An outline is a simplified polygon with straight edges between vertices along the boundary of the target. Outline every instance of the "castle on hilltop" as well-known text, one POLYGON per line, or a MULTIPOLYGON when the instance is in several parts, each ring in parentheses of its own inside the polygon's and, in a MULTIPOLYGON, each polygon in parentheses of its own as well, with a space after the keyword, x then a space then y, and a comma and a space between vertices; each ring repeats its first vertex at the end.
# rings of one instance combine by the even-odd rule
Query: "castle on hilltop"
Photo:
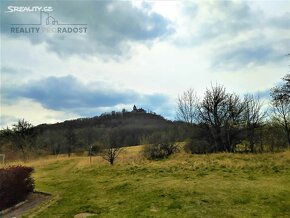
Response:
POLYGON ((147 112, 142 108, 137 108, 135 104, 133 107, 133 108, 132 112, 145 113, 147 112))

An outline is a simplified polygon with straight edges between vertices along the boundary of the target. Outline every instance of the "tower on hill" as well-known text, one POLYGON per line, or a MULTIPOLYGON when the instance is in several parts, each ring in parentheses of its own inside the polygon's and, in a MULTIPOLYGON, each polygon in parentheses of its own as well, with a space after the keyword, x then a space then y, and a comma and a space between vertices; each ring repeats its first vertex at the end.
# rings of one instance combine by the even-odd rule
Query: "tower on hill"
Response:
POLYGON ((135 104, 133 107, 133 108, 132 112, 145 113, 147 112, 142 108, 137 108, 135 104))

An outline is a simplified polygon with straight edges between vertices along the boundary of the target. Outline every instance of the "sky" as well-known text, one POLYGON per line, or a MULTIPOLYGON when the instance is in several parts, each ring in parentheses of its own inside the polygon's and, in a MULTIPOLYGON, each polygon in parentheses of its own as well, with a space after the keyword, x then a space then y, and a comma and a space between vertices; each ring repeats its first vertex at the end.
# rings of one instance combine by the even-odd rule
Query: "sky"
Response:
POLYGON ((193 88, 201 99, 207 87, 217 83, 225 86, 228 92, 233 92, 241 96, 251 93, 269 100, 269 89, 278 84, 281 79, 289 70, 289 57, 285 56, 290 52, 290 1, 224 1, 220 0, 210 1, 117 1, 27 1, 1 1, 1 114, 0 127, 10 126, 18 120, 23 118, 34 125, 59 122, 70 119, 96 116, 113 110, 132 109, 133 105, 158 113, 168 119, 174 120, 176 112, 176 100, 186 89, 193 88), (30 33, 20 32, 25 30, 30 33), (76 31, 70 33, 70 29, 76 31))

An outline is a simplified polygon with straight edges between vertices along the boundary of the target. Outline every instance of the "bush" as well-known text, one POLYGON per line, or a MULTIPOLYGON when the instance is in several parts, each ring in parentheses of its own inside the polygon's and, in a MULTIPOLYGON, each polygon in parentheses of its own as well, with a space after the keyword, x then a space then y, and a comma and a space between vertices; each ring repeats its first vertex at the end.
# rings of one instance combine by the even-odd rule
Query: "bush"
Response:
POLYGON ((12 167, 4 168, 0 169, 0 210, 10 207, 26 199, 29 193, 34 191, 34 181, 31 176, 32 171, 33 173, 33 168, 29 167, 21 166, 10 166, 12 167))
POLYGON ((208 142, 204 140, 188 140, 185 145, 184 148, 186 152, 194 154, 202 154, 206 153, 211 152, 211 150, 210 146, 208 142))
POLYGON ((98 154, 103 150, 101 149, 105 146, 103 144, 99 143, 94 143, 96 144, 92 145, 91 149, 89 149, 88 155, 94 156, 98 154))
POLYGON ((158 144, 155 144, 145 145, 143 151, 143 155, 148 159, 160 159, 165 158, 178 151, 178 148, 176 144, 174 143, 162 143, 158 144))

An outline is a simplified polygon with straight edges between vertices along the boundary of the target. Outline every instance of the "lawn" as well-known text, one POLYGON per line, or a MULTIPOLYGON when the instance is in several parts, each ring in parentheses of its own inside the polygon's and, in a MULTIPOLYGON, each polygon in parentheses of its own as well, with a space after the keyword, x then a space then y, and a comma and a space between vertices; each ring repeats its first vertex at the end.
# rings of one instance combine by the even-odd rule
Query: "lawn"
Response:
POLYGON ((167 159, 158 161, 148 161, 141 158, 139 154, 140 147, 133 147, 125 150, 113 167, 98 157, 94 157, 91 165, 88 157, 62 157, 45 159, 28 163, 36 169, 34 175, 37 191, 52 193, 53 199, 28 213, 36 217, 72 217, 77 214, 87 212, 97 214, 93 217, 225 217, 290 217, 290 151, 272 154, 226 154, 192 155, 184 153, 176 154, 167 159))

